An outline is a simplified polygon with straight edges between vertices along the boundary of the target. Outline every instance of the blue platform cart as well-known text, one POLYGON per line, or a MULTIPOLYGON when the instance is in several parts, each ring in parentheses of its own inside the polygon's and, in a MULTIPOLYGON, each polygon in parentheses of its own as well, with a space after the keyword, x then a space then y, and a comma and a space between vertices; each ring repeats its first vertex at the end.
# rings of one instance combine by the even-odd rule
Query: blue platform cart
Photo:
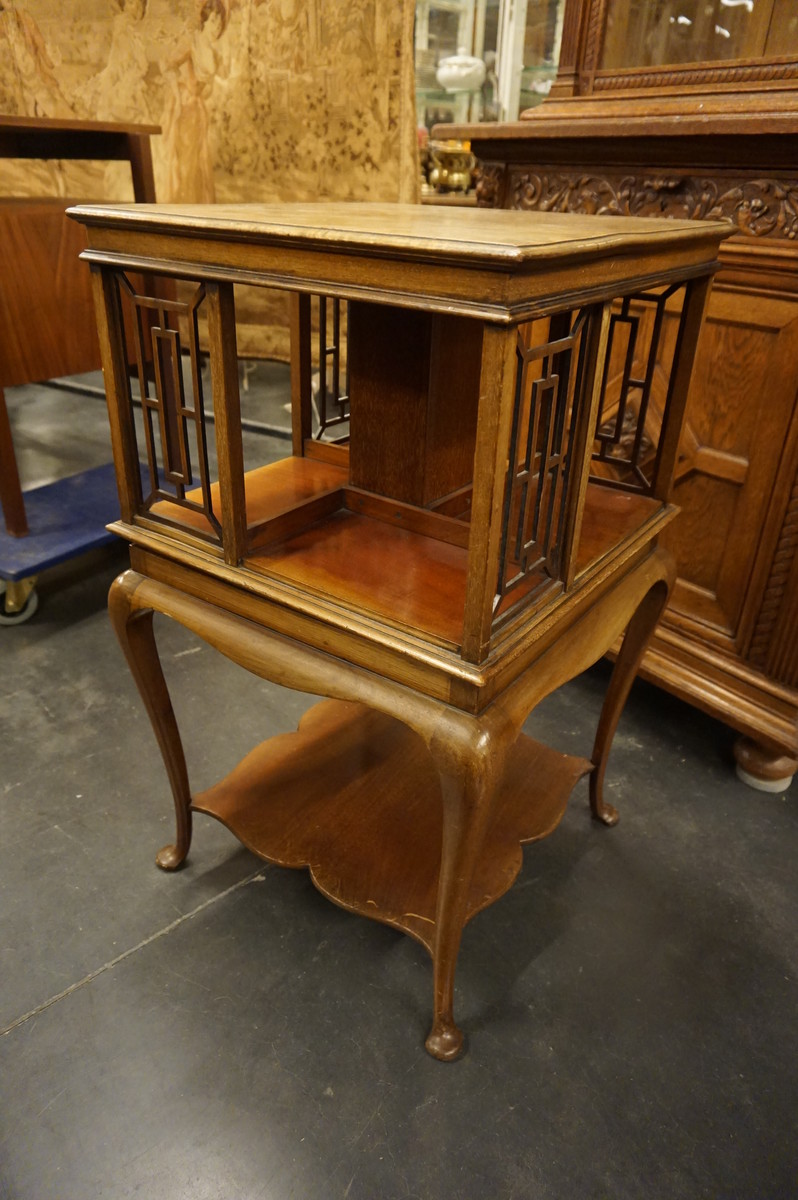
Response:
POLYGON ((115 541, 104 525, 118 516, 119 506, 113 463, 108 463, 25 492, 24 497, 29 533, 23 536, 13 536, 4 527, 0 529, 0 625, 14 625, 29 619, 38 607, 36 579, 44 571, 79 555, 115 541))

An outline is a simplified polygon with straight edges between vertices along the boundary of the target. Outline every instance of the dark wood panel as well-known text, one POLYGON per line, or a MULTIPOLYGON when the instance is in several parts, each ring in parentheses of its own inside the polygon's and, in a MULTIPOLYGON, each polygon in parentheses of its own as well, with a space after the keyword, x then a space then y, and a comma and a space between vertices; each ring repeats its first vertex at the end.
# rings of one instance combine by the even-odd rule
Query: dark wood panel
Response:
POLYGON ((0 243, 3 253, 2 284, 0 288, 0 385, 9 386, 98 369, 100 360, 89 268, 77 258, 86 245, 85 231, 64 215, 67 201, 4 200, 0 205, 0 243))
POLYGON ((349 367, 351 418, 351 473, 353 486, 424 507, 472 482, 482 348, 482 323, 461 317, 429 314, 355 302, 350 305, 349 336, 349 367))
POLYGON ((412 504, 423 504, 425 487, 426 404, 432 319, 425 313, 353 301, 350 306, 348 352, 350 400, 350 473, 352 485, 412 504))
POLYGON ((425 439, 426 443, 423 503, 429 505, 472 482, 478 408, 480 367, 482 354, 482 323, 464 318, 439 315, 433 318, 425 439))

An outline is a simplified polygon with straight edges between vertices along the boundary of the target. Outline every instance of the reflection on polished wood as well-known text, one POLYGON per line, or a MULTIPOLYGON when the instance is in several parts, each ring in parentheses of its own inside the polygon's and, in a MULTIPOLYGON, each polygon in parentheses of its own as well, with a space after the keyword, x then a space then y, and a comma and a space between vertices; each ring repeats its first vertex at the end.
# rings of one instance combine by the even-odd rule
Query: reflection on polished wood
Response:
POLYGON ((607 826, 618 818, 601 793, 612 737, 638 663, 673 581, 673 563, 656 539, 676 513, 669 494, 694 349, 723 224, 625 222, 607 233, 605 223, 557 218, 533 226, 516 214, 445 213, 394 206, 82 207, 74 213, 88 228, 122 516, 114 527, 131 545, 131 568, 112 585, 111 619, 155 729, 174 797, 177 836, 156 858, 164 870, 179 868, 189 853, 193 812, 210 813, 267 861, 309 869, 318 888, 341 906, 401 928, 425 944, 433 958, 433 1018, 426 1049, 441 1061, 457 1057, 464 1044, 453 1014, 454 972, 464 923, 510 888, 521 864, 521 845, 553 831, 576 781, 590 773, 592 813, 607 826), (297 732, 264 742, 218 784, 194 796, 152 630, 154 611, 176 620, 237 664, 277 684, 328 698, 308 713, 297 732), (243 473, 232 281, 284 286, 289 263, 294 291, 293 454, 282 462, 243 473), (157 371, 146 405, 146 448, 138 444, 123 361, 132 269, 199 280, 210 303, 210 354, 215 426, 205 426, 196 341, 184 307, 138 296, 134 305, 158 312, 153 334, 189 371, 157 371), (655 439, 644 447, 626 428, 604 432, 624 403, 605 376, 615 313, 629 325, 627 297, 665 296, 671 316, 652 322, 649 339, 671 338, 672 355, 655 439), (542 748, 520 732, 538 701, 596 661, 628 627, 589 760, 542 748), (313 418, 309 293, 347 302, 346 404, 327 441, 313 418), (203 464, 215 435, 220 480, 206 484, 203 464), (147 449, 143 486, 137 457, 147 449))

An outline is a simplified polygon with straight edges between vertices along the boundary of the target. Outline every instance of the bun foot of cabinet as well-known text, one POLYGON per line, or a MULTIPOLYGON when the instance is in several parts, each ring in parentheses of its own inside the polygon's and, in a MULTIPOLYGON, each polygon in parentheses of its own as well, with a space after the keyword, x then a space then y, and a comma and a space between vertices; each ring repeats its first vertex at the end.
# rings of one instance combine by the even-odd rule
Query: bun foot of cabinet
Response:
POLYGON ((749 737, 738 737, 733 748, 738 778, 749 786, 759 791, 771 793, 780 793, 788 789, 798 768, 798 759, 769 750, 749 737))

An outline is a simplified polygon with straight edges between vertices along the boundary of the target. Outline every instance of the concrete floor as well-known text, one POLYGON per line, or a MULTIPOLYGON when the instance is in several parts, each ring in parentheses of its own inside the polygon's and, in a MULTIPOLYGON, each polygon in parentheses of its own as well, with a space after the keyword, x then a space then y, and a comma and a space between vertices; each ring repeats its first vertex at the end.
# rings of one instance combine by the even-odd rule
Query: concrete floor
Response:
MULTIPOLYGON (((314 890, 305 873, 264 866, 211 818, 197 818, 190 863, 174 876, 157 871, 153 854, 172 834, 172 805, 155 741, 104 614, 107 586, 126 561, 123 547, 44 577, 39 612, 26 625, 0 629, 0 902, 0 1197, 4 1200, 86 1200, 140 1196, 152 1200, 477 1200, 694 1198, 772 1200, 798 1196, 797 815, 795 791, 768 797, 748 790, 732 773, 730 731, 646 684, 636 683, 611 758, 607 785, 622 821, 611 831, 588 820, 585 784, 580 785, 556 834, 526 851, 524 870, 511 892, 467 927, 459 963, 456 1012, 469 1037, 467 1055, 452 1065, 437 1064, 423 1052, 431 995, 430 960, 411 939, 333 907, 314 890)), ((265 735, 291 729, 312 700, 253 679, 175 625, 161 620, 157 629, 195 790, 208 785, 265 735)), ((41 389, 14 389, 8 395, 27 485, 108 458, 104 411, 100 401, 41 389)), ((563 749, 588 754, 608 668, 601 664, 538 708, 528 730, 563 749)), ((252 453, 275 456, 285 445, 263 437, 252 453)))

